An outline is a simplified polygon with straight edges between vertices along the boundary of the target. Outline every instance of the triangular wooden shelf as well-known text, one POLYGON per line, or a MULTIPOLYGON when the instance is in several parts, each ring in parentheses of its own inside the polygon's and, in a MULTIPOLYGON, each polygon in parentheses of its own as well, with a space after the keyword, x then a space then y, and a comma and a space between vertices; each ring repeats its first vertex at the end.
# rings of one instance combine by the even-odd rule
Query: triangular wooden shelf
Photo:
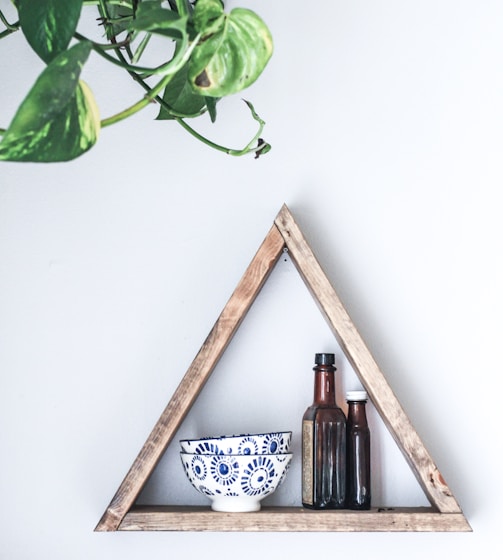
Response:
POLYGON ((95 529, 99 531, 135 530, 204 531, 467 531, 472 530, 454 497, 359 334, 287 207, 283 205, 267 235, 165 409, 95 529), (214 512, 209 507, 175 506, 136 506, 135 501, 215 367, 285 248, 328 323, 352 367, 414 473, 432 507, 410 508, 379 508, 361 512, 346 510, 318 511, 288 507, 264 507, 257 513, 228 513, 214 512))

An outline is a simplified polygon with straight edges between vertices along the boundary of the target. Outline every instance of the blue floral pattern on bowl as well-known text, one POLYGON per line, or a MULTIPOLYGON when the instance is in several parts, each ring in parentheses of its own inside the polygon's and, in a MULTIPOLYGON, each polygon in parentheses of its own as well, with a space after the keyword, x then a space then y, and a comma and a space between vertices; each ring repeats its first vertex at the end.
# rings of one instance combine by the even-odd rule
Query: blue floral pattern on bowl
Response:
POLYGON ((267 495, 269 489, 273 483, 276 475, 274 463, 268 458, 262 455, 252 459, 250 463, 244 468, 243 475, 241 479, 241 488, 246 495, 255 496, 261 494, 267 495))
POLYGON ((232 456, 224 455, 217 455, 211 459, 210 469, 211 475, 216 483, 225 486, 230 486, 238 479, 240 472, 239 462, 235 460, 232 456))
POLYGON ((292 457, 292 453, 278 454, 229 455, 223 454, 194 454, 181 452, 180 456, 186 475, 195 489, 212 500, 212 509, 219 511, 258 511, 262 499, 274 492, 283 481, 289 469, 292 457))
POLYGON ((211 443, 206 441, 203 441, 195 447, 194 452, 194 453, 201 454, 222 454, 225 452, 219 448, 215 443, 211 443))

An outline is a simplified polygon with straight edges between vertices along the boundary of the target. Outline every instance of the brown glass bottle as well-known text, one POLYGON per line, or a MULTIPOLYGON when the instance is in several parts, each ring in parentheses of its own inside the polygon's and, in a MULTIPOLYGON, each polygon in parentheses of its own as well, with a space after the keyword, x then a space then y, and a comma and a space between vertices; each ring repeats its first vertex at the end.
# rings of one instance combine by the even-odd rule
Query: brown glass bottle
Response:
POLYGON ((321 353, 315 355, 315 361, 314 398, 313 403, 305 412, 302 423, 302 502, 304 507, 314 509, 341 509, 345 507, 346 497, 346 418, 342 410, 336 405, 334 354, 321 353))
POLYGON ((371 478, 370 433, 367 420, 366 409, 367 395, 365 391, 351 391, 346 394, 348 406, 347 429, 347 505, 349 509, 362 510, 370 510, 371 498, 371 478))

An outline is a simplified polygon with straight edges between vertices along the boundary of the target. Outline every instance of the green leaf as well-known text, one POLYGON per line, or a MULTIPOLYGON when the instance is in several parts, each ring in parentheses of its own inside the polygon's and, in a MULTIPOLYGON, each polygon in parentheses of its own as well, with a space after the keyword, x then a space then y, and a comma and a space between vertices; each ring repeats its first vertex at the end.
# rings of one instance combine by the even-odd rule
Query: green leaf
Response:
MULTIPOLYGON (((174 75, 164 92, 163 99, 173 110, 176 115, 182 117, 194 117, 200 115, 206 104, 204 97, 194 92, 188 80, 188 65, 186 64, 181 70, 174 75)), ((157 120, 165 120, 174 118, 172 114, 165 108, 161 107, 157 120)))
POLYGON ((217 113, 216 108, 217 103, 220 98, 205 97, 207 98, 205 98, 208 111, 210 116, 211 122, 215 122, 217 117, 217 113))
POLYGON ((146 31, 163 35, 176 39, 181 39, 186 36, 187 16, 180 16, 174 11, 162 6, 163 0, 152 0, 154 1, 143 2, 138 5, 135 19, 129 23, 128 29, 132 31, 146 31))
POLYGON ((100 127, 99 115, 93 95, 85 83, 79 79, 82 67, 90 54, 91 44, 85 41, 77 44, 54 59, 41 74, 19 108, 0 143, 0 160, 12 161, 47 162, 68 161, 77 157, 91 148, 96 142, 100 127))
MULTIPOLYGON (((217 16, 213 19, 200 17, 195 19, 200 27, 205 21, 212 32, 208 35, 202 27, 197 30, 204 36, 195 48, 191 56, 189 68, 189 80, 196 91, 202 95, 214 97, 221 97, 241 91, 252 84, 261 74, 272 55, 273 49, 272 36, 267 26, 257 14, 249 10, 241 8, 235 8, 222 20, 217 16)), ((203 1, 205 5, 211 3, 211 8, 216 9, 215 3, 219 0, 199 0, 196 6, 196 11, 203 1)))
POLYGON ((80 16, 83 0, 17 0, 21 28, 29 44, 44 62, 48 63, 56 56, 67 48, 76 29, 80 16))

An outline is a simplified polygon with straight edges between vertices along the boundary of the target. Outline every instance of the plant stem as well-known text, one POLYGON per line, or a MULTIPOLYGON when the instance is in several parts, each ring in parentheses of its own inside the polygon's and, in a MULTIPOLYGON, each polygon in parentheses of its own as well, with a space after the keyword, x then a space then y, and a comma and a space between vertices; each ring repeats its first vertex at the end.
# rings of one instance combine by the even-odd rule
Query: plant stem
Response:
POLYGON ((189 46, 179 55, 175 54, 174 58, 169 61, 170 62, 163 66, 170 66, 170 72, 159 81, 157 85, 147 91, 147 93, 145 97, 127 109, 113 116, 101 121, 101 126, 104 127, 129 117, 146 107, 160 92, 164 90, 173 77, 185 64, 189 58, 200 37, 198 35, 194 42, 189 46))
POLYGON ((260 138, 262 132, 265 125, 265 122, 258 116, 250 102, 245 101, 251 111, 253 117, 259 124, 259 128, 257 132, 250 142, 243 148, 239 150, 225 147, 215 143, 201 135, 186 123, 183 119, 179 118, 175 119, 186 131, 205 144, 217 150, 233 156, 241 156, 253 152, 257 152, 261 145, 260 138), (256 141, 258 145, 254 145, 256 141))
POLYGON ((16 31, 19 27, 19 21, 12 24, 9 23, 1 10, 0 11, 0 19, 7 29, 7 30, 12 31, 16 31))
POLYGON ((188 14, 187 5, 185 0, 176 0, 176 5, 178 13, 181 16, 187 16, 188 14))
MULTIPOLYGON (((167 110, 172 115, 174 120, 195 138, 210 147, 219 151, 235 156, 240 156, 252 152, 258 151, 262 145, 260 141, 260 137, 266 122, 262 120, 255 111, 252 104, 247 101, 245 101, 249 108, 253 117, 259 124, 259 130, 249 143, 243 149, 237 150, 220 145, 203 136, 194 129, 167 104, 159 95, 152 96, 152 89, 140 76, 130 72, 131 76, 146 90, 148 99, 156 102, 167 110), (257 146, 252 145, 257 141, 257 146)), ((111 122, 104 125, 102 120, 102 127, 112 123, 111 122)), ((145 104, 137 110, 139 110, 147 105, 145 104)), ((118 54, 122 57, 122 52, 118 54)), ((135 110, 129 114, 134 114, 135 110)))
MULTIPOLYGON (((145 97, 133 105, 126 109, 110 117, 101 120, 101 126, 102 128, 116 123, 129 117, 138 112, 150 104, 153 100, 150 96, 146 95, 145 97)), ((161 84, 163 84, 165 80, 161 80, 161 84)))
POLYGON ((16 23, 11 24, 8 22, 4 15, 2 11, 0 9, 0 21, 4 24, 6 28, 4 31, 0 32, 0 39, 1 39, 11 34, 19 29, 20 25, 19 21, 14 22, 16 23))
MULTIPOLYGON (((121 43, 116 43, 112 45, 103 45, 96 43, 76 31, 73 36, 78 40, 90 42, 94 51, 108 61, 130 72, 152 75, 165 73, 173 62, 173 59, 156 67, 143 67, 130 64, 121 56, 120 60, 108 54, 105 50, 113 50, 119 55, 119 48, 124 45, 121 43)), ((126 45, 127 41, 123 44, 126 45)))

